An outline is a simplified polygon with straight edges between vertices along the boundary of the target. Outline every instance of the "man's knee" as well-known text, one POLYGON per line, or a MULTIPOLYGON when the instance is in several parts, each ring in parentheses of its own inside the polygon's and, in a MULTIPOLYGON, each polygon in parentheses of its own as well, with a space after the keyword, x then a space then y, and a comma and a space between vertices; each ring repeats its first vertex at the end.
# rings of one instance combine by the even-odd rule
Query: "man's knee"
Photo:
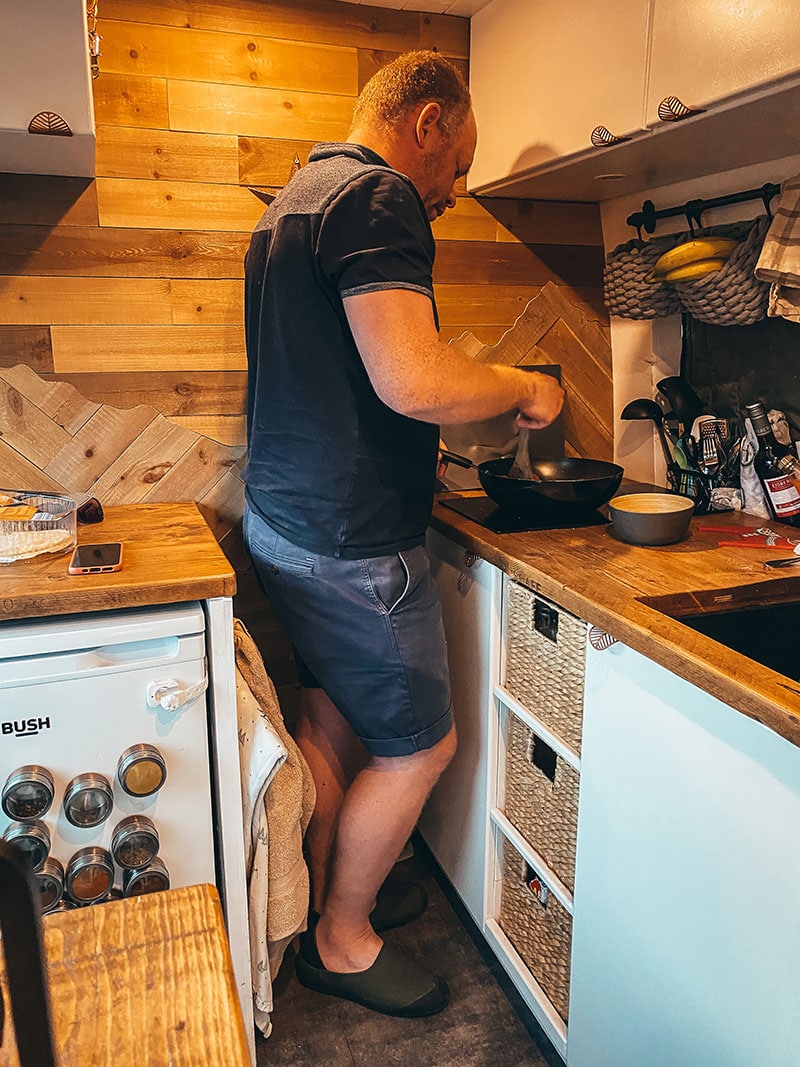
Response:
POLYGON ((450 763, 456 751, 457 745, 456 727, 452 727, 447 734, 431 748, 418 751, 413 758, 425 764, 432 779, 436 780, 450 763))

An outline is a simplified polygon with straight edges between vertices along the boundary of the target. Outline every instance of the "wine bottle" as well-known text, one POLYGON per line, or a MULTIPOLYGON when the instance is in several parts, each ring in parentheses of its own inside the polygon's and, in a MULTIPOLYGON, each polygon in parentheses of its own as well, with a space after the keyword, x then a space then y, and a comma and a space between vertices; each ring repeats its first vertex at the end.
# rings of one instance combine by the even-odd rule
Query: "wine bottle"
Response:
POLYGON ((766 410, 763 403, 757 402, 745 407, 758 440, 758 449, 754 458, 754 468, 763 488, 768 507, 776 520, 800 527, 800 491, 792 476, 780 466, 780 461, 792 452, 790 447, 782 444, 777 440, 772 430, 766 410))

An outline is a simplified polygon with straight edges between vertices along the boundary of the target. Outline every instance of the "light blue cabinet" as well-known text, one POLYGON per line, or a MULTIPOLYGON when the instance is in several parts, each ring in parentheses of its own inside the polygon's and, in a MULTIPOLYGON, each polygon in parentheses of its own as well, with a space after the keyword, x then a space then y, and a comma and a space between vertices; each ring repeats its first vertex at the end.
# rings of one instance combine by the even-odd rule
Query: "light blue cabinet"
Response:
POLYGON ((800 1063, 800 749, 625 646, 617 644, 603 651, 588 649, 574 915, 570 1021, 567 1057, 569 1067, 791 1067, 800 1063))

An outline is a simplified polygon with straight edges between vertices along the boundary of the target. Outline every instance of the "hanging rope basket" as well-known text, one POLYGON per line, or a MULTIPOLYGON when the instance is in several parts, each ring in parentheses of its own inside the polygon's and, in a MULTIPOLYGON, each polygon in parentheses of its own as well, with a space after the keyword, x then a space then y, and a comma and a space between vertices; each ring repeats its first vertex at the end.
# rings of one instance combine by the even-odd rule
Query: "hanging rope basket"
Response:
MULTIPOLYGON (((769 215, 763 215, 747 225, 744 236, 720 269, 696 281, 675 283, 674 289, 683 309, 699 321, 715 325, 750 325, 766 317, 769 297, 769 283, 758 281, 754 272, 770 222, 769 215)), ((718 229, 704 231, 705 235, 723 235, 718 229)), ((726 228, 726 235, 730 235, 730 229, 726 228)))

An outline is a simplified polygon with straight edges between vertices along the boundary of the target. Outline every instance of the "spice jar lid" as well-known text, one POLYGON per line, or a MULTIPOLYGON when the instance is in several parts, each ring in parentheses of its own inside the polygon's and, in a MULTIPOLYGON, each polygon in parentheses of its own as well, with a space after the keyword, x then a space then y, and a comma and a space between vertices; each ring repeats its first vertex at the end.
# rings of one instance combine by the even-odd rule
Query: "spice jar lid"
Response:
POLYGON ((118 762, 117 775, 122 788, 130 795, 137 797, 150 796, 159 790, 165 782, 167 773, 165 759, 159 750, 153 745, 142 743, 131 746, 122 753, 118 762))
POLYGON ((55 793, 53 776, 45 767, 37 765, 26 765, 18 768, 10 774, 2 790, 2 809, 11 820, 26 821, 43 817, 51 807, 55 793))
POLYGON ((34 873, 34 881, 39 893, 39 903, 41 911, 45 913, 52 911, 58 906, 62 899, 64 891, 65 873, 62 864, 55 857, 47 857, 40 871, 34 873))
POLYGON ((115 828, 112 839, 111 850, 115 862, 124 869, 133 869, 145 867, 155 858, 159 847, 159 834, 153 822, 146 815, 132 815, 123 819, 115 828))
POLYGON ((69 860, 66 871, 66 891, 71 899, 78 904, 94 903, 106 898, 112 889, 114 872, 112 857, 106 849, 96 846, 88 846, 77 851, 69 860))
POLYGON ((141 869, 125 871, 123 875, 123 894, 127 897, 169 889, 170 885, 169 873, 161 858, 155 858, 149 866, 141 869))
POLYGON ((107 819, 113 807, 113 791, 110 783, 104 775, 92 771, 74 777, 66 788, 63 801, 64 813, 69 822, 78 827, 91 827, 99 825, 107 819))
POLYGON ((4 831, 3 838, 15 851, 21 859, 34 873, 42 868, 49 853, 51 841, 49 831, 46 825, 37 819, 29 822, 11 822, 4 831))

